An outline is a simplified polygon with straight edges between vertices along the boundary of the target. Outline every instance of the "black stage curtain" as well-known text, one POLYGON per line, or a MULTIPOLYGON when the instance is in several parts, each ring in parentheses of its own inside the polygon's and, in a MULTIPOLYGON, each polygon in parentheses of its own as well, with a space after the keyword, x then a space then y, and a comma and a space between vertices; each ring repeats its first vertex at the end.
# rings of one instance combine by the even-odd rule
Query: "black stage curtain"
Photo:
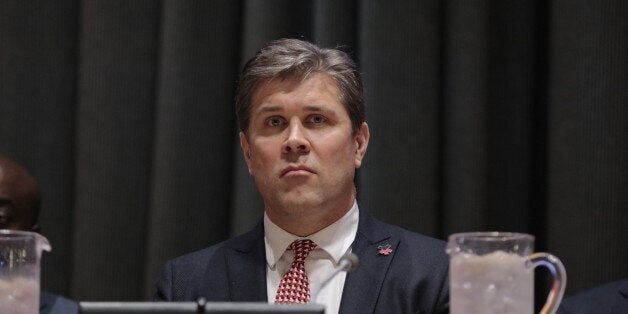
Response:
POLYGON ((565 262, 569 276, 568 293, 628 276, 628 22, 628 2, 620 0, 519 1, 365 0, 342 1, 244 0, 239 1, 71 0, 43 1, 0 0, 0 151, 26 166, 40 182, 44 200, 41 224, 54 249, 44 255, 42 287, 79 300, 143 300, 151 295, 155 278, 165 260, 244 232, 259 220, 263 210, 260 198, 244 166, 237 138, 233 105, 234 88, 243 62, 268 40, 284 37, 304 38, 325 46, 340 47, 355 57, 364 75, 368 119, 373 137, 357 181, 361 206, 384 220, 443 240, 453 232, 487 230, 528 232, 537 236, 537 249, 554 253, 565 262))

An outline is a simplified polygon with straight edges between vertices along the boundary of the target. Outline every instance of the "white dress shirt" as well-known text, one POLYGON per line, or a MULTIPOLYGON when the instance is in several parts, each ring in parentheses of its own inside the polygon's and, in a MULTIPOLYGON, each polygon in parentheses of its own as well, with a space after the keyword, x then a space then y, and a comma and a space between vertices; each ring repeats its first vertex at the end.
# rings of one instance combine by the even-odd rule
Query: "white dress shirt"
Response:
MULTIPOLYGON (((265 245, 267 265, 266 270, 268 303, 274 303, 277 290, 281 278, 288 270, 293 260, 293 252, 287 249, 292 242, 298 239, 309 239, 316 243, 317 247, 313 250, 305 260, 305 268, 310 284, 310 295, 313 296, 320 287, 321 283, 338 267, 338 262, 343 255, 351 251, 351 245, 354 241, 358 226, 359 214, 357 202, 354 202, 352 208, 341 218, 329 226, 307 237, 299 237, 287 232, 276 225, 264 214, 265 245)), ((311 302, 325 305, 327 314, 338 313, 347 272, 341 272, 330 281, 318 294, 317 300, 311 300, 311 302)))

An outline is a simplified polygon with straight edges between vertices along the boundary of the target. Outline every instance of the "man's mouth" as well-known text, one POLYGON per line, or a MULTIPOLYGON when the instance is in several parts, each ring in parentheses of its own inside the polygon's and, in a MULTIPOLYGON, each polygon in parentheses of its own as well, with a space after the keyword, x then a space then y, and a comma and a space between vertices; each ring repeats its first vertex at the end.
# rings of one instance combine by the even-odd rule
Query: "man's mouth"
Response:
POLYGON ((308 175, 316 173, 311 169, 308 167, 304 166, 300 165, 302 166, 289 166, 284 169, 281 173, 281 177, 289 176, 308 175))

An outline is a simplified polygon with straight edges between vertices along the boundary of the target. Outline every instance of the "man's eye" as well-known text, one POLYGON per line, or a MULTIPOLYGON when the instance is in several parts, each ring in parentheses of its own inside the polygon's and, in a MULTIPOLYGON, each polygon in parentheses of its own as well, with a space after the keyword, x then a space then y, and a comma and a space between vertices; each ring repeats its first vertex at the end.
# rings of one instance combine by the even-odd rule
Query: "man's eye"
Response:
POLYGON ((315 124, 319 124, 325 122, 326 120, 327 119, 323 116, 319 115, 313 115, 308 118, 308 122, 315 124))
POLYGON ((11 218, 10 209, 7 211, 1 203, 0 205, 0 227, 3 228, 10 222, 11 218))
POLYGON ((272 117, 267 120, 266 123, 269 126, 278 126, 283 124, 283 119, 282 119, 278 117, 272 117))

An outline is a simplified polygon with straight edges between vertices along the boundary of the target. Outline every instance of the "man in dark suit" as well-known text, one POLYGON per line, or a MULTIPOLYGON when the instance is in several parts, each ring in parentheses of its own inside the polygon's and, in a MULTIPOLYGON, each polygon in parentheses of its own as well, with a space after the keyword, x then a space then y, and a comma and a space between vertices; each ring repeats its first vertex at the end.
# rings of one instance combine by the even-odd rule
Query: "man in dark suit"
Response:
MULTIPOLYGON (((26 231, 39 232, 40 228, 37 222, 39 214, 41 199, 39 189, 36 181, 27 170, 13 160, 5 156, 0 156, 0 229, 21 230, 26 231)), ((68 299, 45 291, 41 291, 40 296, 40 313, 45 314, 70 314, 78 312, 78 304, 74 301, 68 299)))
POLYGON ((628 313, 628 279, 624 279, 602 285, 586 290, 564 299, 557 312, 559 314, 587 314, 592 313, 624 314, 628 313))
POLYGON ((333 49, 323 49, 305 41, 293 39, 283 39, 267 43, 244 67, 236 96, 236 109, 240 131, 240 143, 248 168, 263 198, 265 209, 263 220, 250 232, 202 250, 169 261, 157 283, 156 300, 185 301, 203 297, 210 301, 258 301, 280 303, 323 303, 329 313, 436 313, 448 310, 448 262, 444 242, 424 236, 378 221, 358 206, 354 182, 355 170, 360 167, 368 145, 370 134, 365 118, 361 78, 353 61, 343 52, 333 49), (339 268, 339 262, 349 251, 359 257, 359 267, 348 273, 342 272, 323 285, 330 274, 339 268))

